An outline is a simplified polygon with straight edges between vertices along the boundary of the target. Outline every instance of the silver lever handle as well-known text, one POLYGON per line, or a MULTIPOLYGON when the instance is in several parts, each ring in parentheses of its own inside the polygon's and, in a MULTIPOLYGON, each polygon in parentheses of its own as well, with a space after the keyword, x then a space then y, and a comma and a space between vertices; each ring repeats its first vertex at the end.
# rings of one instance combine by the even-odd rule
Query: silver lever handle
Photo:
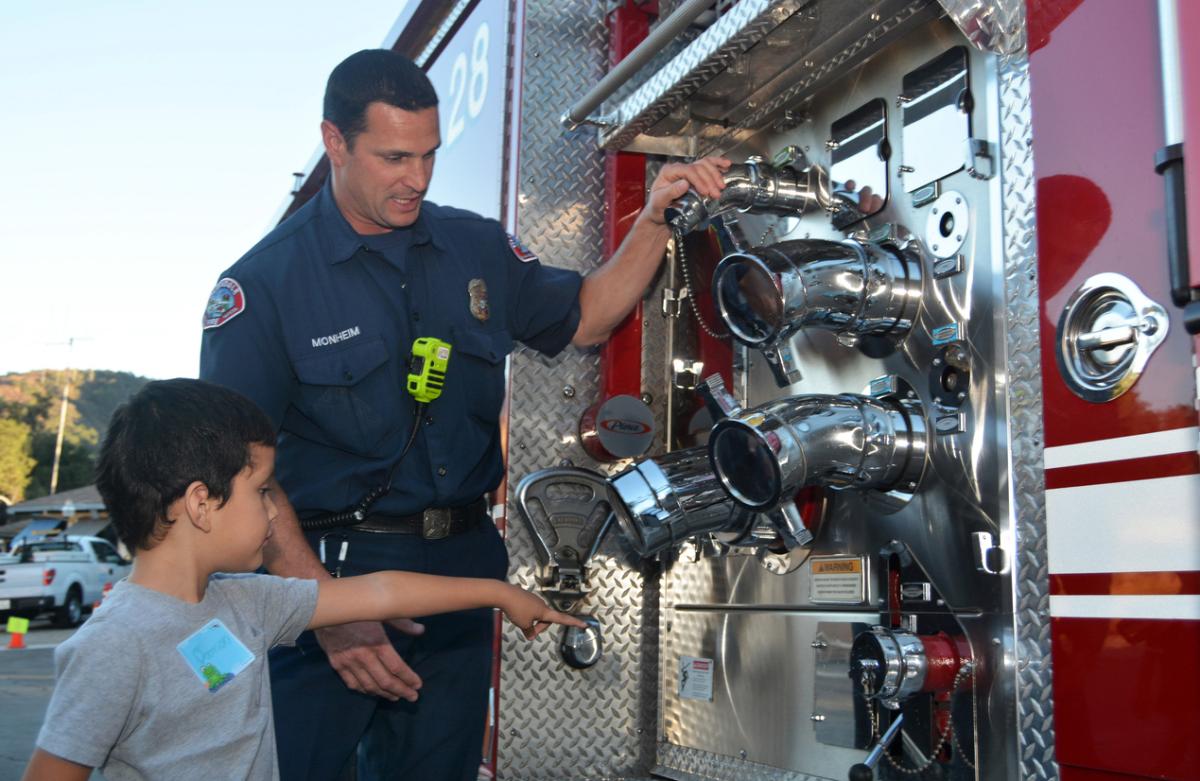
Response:
POLYGON ((1102 350, 1125 344, 1136 343, 1141 333, 1152 335, 1158 330, 1158 323, 1152 318, 1147 317, 1139 320, 1131 320, 1095 331, 1079 334, 1076 338, 1076 345, 1079 350, 1084 351, 1102 350))

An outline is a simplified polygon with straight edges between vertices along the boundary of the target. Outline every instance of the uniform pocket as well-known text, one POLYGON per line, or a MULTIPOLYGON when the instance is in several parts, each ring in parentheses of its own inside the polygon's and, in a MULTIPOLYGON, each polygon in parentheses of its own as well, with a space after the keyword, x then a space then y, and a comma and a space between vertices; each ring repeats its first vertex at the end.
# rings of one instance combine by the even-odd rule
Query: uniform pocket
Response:
POLYGON ((505 391, 505 359, 511 350, 513 342, 510 334, 506 331, 483 332, 473 331, 463 331, 456 335, 456 341, 453 346, 460 359, 458 365, 454 366, 454 356, 449 373, 458 375, 454 381, 462 386, 464 407, 470 415, 481 421, 494 425, 498 422, 505 391))
POLYGON ((320 428, 328 444, 362 455, 371 455, 397 427, 402 406, 386 347, 379 336, 328 352, 321 352, 292 362, 300 385, 298 405, 304 415, 320 428))

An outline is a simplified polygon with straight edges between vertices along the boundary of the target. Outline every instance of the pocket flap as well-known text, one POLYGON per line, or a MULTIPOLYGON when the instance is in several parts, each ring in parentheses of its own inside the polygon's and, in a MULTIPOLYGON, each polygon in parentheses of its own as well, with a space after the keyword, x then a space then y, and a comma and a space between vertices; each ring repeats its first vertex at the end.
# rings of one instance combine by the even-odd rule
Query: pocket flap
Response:
POLYGON ((457 343, 451 347, 466 354, 493 364, 500 363, 512 350, 512 338, 507 331, 482 332, 470 331, 462 331, 457 336, 457 343))
POLYGON ((377 337, 331 352, 321 352, 315 355, 294 361, 294 367, 298 378, 302 383, 312 385, 347 386, 356 384, 388 360, 387 350, 381 338, 377 337))

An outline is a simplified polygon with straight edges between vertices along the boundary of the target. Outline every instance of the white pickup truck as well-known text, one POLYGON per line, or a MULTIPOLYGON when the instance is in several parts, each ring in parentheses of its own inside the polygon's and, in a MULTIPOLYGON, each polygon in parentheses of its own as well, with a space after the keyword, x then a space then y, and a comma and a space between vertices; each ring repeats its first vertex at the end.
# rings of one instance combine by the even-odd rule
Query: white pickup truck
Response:
POLYGON ((56 625, 66 627, 80 624, 85 607, 89 608, 101 599, 105 589, 128 574, 131 562, 121 556, 109 542, 99 537, 65 535, 39 539, 26 543, 9 554, 0 556, 0 617, 10 614, 32 618, 51 611, 56 625))

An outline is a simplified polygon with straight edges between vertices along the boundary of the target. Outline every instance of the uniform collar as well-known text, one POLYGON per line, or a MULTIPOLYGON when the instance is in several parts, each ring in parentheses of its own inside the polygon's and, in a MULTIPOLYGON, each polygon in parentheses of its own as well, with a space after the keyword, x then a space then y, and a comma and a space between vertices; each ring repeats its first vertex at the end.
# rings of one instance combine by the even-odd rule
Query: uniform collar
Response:
MULTIPOLYGON (((326 256, 330 264, 336 264, 349 259, 364 246, 362 239, 353 229, 338 208, 332 192, 332 181, 330 177, 317 195, 317 206, 318 220, 327 230, 323 231, 324 241, 326 245, 326 256)), ((437 221, 429 217, 427 208, 430 204, 424 203, 416 223, 410 229, 412 238, 409 246, 414 247, 432 243, 438 249, 445 251, 445 244, 436 227, 437 221)))

